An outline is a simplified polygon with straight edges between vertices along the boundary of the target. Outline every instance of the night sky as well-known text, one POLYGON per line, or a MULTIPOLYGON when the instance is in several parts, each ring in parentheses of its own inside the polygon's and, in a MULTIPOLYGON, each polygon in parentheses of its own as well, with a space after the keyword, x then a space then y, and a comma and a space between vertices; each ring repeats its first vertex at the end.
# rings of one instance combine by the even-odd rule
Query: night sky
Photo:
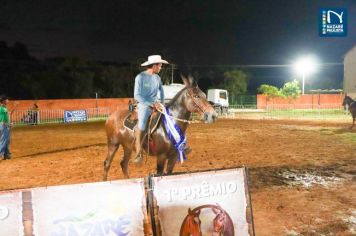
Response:
MULTIPOLYGON (((7 42, 10 47, 16 41, 26 44, 31 55, 39 59, 64 56, 75 56, 115 62, 142 62, 151 54, 160 54, 169 61, 179 65, 188 64, 198 67, 224 65, 283 65, 292 63, 299 57, 306 54, 313 54, 323 63, 335 62, 342 63, 344 54, 356 44, 356 1, 352 0, 314 0, 272 0, 268 1, 246 0, 237 1, 209 0, 184 1, 174 0, 165 1, 111 0, 48 0, 16 1, 0 1, 0 40, 7 42), (318 16, 319 8, 330 8, 339 7, 346 8, 348 12, 348 37, 320 37, 318 30, 318 16)), ((283 78, 289 73, 285 68, 263 69, 255 67, 249 69, 256 81, 283 78)), ((322 75, 341 78, 342 66, 322 66, 322 75)))

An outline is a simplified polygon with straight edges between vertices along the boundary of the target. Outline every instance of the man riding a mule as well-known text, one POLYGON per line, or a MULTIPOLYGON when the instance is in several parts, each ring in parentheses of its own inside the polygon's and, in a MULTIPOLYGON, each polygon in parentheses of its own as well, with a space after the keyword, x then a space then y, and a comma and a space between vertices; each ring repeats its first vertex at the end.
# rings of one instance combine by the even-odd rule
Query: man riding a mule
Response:
MULTIPOLYGON (((140 157, 141 143, 146 150, 147 147, 147 155, 156 156, 156 169, 157 175, 163 175, 165 170, 167 174, 171 174, 177 161, 183 162, 189 148, 186 148, 186 132, 188 125, 194 122, 190 120, 191 114, 196 113, 201 119, 197 122, 214 123, 217 119, 217 115, 213 107, 207 100, 206 96, 198 86, 193 77, 181 75, 184 86, 164 108, 160 103, 156 103, 157 94, 162 85, 157 73, 161 68, 163 60, 159 56, 149 57, 148 63, 144 63, 152 66, 136 78, 135 97, 138 101, 138 114, 132 112, 133 108, 130 104, 130 111, 126 110, 118 110, 111 114, 106 121, 105 126, 108 150, 104 164, 103 180, 106 181, 111 164, 119 147, 123 146, 123 156, 120 162, 120 165, 125 178, 129 178, 128 165, 132 152, 135 148, 133 144, 135 143, 137 147, 135 151, 138 155, 138 161, 142 161, 142 157, 140 157), (152 109, 150 106, 157 106, 159 114, 155 115, 153 121, 147 119, 152 109), (152 130, 148 132, 147 141, 143 142, 144 133, 148 126, 152 130), (135 119, 137 114, 139 126, 134 133, 135 119)), ((162 94, 161 100, 163 103, 164 97, 163 91, 162 94)))
MULTIPOLYGON (((163 64, 169 64, 167 61, 162 59, 160 55, 151 55, 146 62, 142 63, 141 66, 145 66, 146 70, 140 73, 135 77, 134 96, 135 100, 138 102, 137 106, 138 118, 138 124, 135 130, 135 141, 136 157, 133 163, 142 163, 142 151, 141 153, 143 135, 145 131, 147 125, 147 121, 153 109, 162 107, 161 106, 164 102, 165 96, 160 76, 158 74, 161 69, 163 64), (161 103, 157 103, 157 97, 159 91, 161 103)), ((191 148, 187 148, 186 153, 190 152, 191 148)))

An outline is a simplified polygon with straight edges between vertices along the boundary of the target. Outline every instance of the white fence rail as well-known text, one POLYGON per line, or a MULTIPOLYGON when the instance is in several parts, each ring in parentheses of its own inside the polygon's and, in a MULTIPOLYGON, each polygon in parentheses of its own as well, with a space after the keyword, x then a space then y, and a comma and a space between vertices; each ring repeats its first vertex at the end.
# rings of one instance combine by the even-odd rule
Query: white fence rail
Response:
MULTIPOLYGON (((273 119, 296 120, 319 120, 342 121, 342 122, 351 120, 350 114, 339 104, 275 104, 271 104, 266 107, 266 109, 257 109, 255 105, 237 105, 229 106, 229 109, 227 113, 219 114, 219 119, 223 118, 236 119, 273 119)), ((193 115, 191 119, 199 119, 198 115, 193 115)))
MULTIPOLYGON (((15 110, 11 115, 11 122, 15 125, 30 124, 34 125, 37 124, 60 123, 64 123, 64 114, 65 110, 41 110, 37 111, 29 110, 15 110)), ((95 108, 81 109, 86 111, 87 119, 88 121, 101 120, 106 119, 109 115, 112 109, 104 107, 105 108, 95 108)))
MULTIPOLYGON (((320 105, 312 104, 274 104, 266 106, 266 109, 256 109, 255 105, 246 106, 238 105, 230 106, 228 112, 223 114, 219 114, 219 118, 228 118, 232 119, 239 118, 266 119, 292 119, 309 120, 307 119, 316 120, 331 120, 347 121, 351 119, 350 114, 344 110, 343 106, 336 104, 324 104, 320 105)), ((64 110, 41 110, 37 111, 25 110, 15 110, 11 115, 11 120, 14 125, 39 124, 60 123, 64 123, 64 110)), ((112 109, 107 107, 103 107, 101 108, 93 108, 85 109, 87 116, 87 121, 104 120, 111 114, 112 109)), ((201 118, 196 114, 192 114, 191 119, 194 120, 201 118)))
POLYGON ((349 120, 350 116, 347 111, 344 110, 343 106, 336 104, 319 104, 321 105, 315 104, 274 104, 272 105, 268 105, 266 109, 266 114, 268 118, 277 119, 285 119, 318 120, 349 120))
POLYGON ((269 110, 287 110, 285 109, 294 110, 298 110, 303 109, 310 110, 321 109, 319 110, 330 109, 343 109, 343 107, 341 104, 337 104, 333 103, 331 104, 268 104, 266 109, 269 110))

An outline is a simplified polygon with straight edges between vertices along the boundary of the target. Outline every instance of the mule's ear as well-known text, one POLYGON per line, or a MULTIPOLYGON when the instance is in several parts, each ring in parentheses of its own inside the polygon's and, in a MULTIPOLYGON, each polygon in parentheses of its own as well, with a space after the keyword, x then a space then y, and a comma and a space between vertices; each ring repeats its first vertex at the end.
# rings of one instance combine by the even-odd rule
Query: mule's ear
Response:
POLYGON ((199 209, 197 212, 196 210, 196 215, 199 216, 201 211, 199 209))
POLYGON ((189 80, 189 84, 193 87, 198 87, 198 84, 197 83, 191 75, 189 75, 188 80, 189 80))
POLYGON ((219 208, 213 207, 212 206, 212 211, 217 215, 221 213, 221 210, 219 208))
POLYGON ((191 214, 192 212, 190 208, 188 208, 188 214, 191 214))
POLYGON ((190 85, 189 80, 189 79, 182 74, 180 74, 180 75, 185 86, 189 86, 190 85))
POLYGON ((194 79, 190 74, 188 77, 190 85, 193 85, 194 81, 194 79))

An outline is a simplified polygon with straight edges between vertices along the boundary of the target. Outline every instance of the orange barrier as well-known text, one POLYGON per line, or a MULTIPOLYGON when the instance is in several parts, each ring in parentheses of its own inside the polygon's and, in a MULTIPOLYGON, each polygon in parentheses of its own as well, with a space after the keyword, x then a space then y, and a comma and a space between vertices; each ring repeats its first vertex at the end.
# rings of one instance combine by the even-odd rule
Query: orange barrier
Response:
MULTIPOLYGON (((98 108, 109 108, 111 114, 116 110, 120 110, 127 109, 130 98, 101 98, 99 99, 62 99, 40 100, 10 100, 8 106, 9 111, 18 110, 29 110, 35 102, 37 104, 40 110, 76 110, 98 108)), ((307 94, 303 95, 296 99, 288 99, 278 98, 268 99, 267 96, 258 93, 257 98, 257 109, 266 109, 267 105, 278 104, 311 104, 316 107, 323 104, 334 104, 341 105, 345 94, 307 94)))
POLYGON ((40 110, 77 110, 93 108, 101 108, 105 107, 109 108, 111 113, 118 109, 127 109, 129 100, 129 98, 102 98, 98 99, 62 99, 40 100, 10 100, 8 106, 9 111, 18 110, 29 110, 35 102, 37 104, 40 110))
POLYGON ((258 94, 257 97, 257 108, 260 109, 266 109, 268 105, 277 104, 304 104, 313 105, 310 107, 318 107, 318 105, 331 104, 339 105, 341 106, 344 96, 344 94, 309 94, 301 95, 299 98, 295 99, 273 98, 269 99, 266 95, 258 94))

